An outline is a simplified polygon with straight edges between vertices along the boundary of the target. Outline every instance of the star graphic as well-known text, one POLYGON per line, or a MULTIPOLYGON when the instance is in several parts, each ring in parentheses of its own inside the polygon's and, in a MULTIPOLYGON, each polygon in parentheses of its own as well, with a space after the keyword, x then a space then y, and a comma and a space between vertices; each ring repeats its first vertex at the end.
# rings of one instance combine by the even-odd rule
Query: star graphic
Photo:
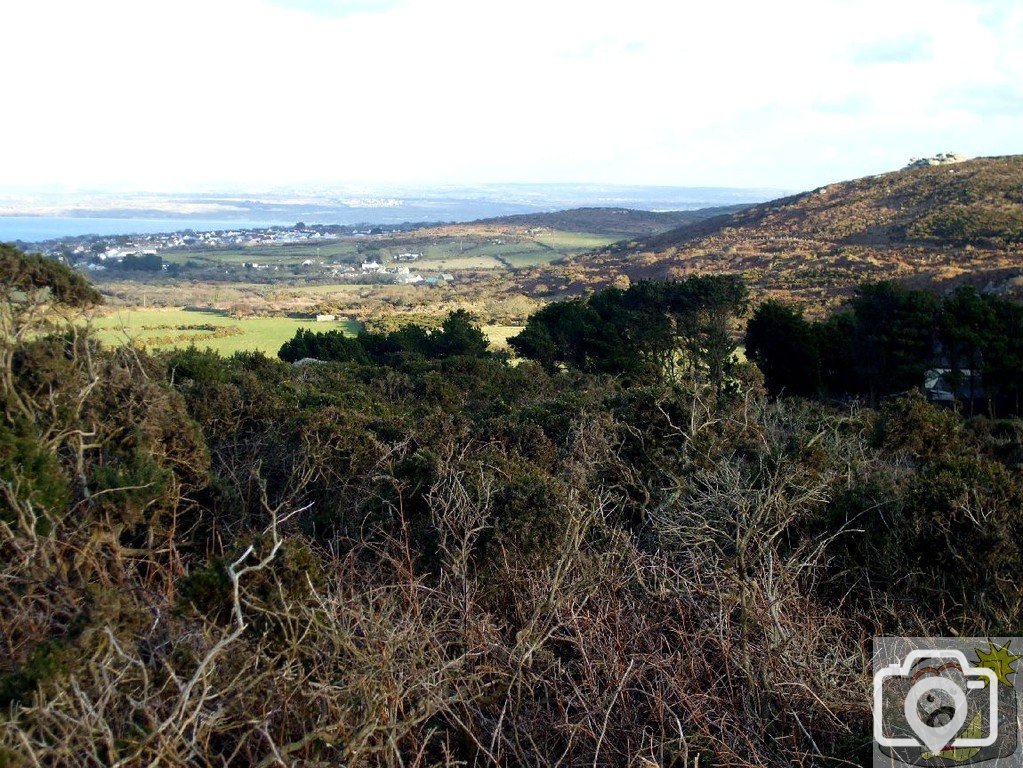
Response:
POLYGON ((1012 663, 1023 657, 1012 653, 1009 649, 1010 641, 1006 642, 1004 646, 998 647, 988 641, 989 646, 988 650, 976 649, 979 666, 991 669, 996 675, 1000 684, 1014 687, 1008 678, 1017 671, 1012 667, 1012 663))

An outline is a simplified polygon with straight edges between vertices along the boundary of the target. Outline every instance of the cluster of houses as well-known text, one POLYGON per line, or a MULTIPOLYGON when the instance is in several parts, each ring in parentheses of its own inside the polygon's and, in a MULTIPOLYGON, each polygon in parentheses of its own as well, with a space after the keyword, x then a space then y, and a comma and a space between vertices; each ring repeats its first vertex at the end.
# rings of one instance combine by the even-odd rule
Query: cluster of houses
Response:
MULTIPOLYGON (((454 281, 454 276, 449 273, 444 273, 438 276, 423 277, 420 273, 413 273, 407 265, 398 264, 387 267, 374 260, 361 262, 360 269, 363 274, 377 274, 391 276, 394 281, 400 284, 422 284, 433 285, 454 281)), ((395 262, 419 260, 420 254, 406 253, 393 257, 395 262)))
POLYGON ((277 226, 261 228, 238 228, 225 230, 198 232, 190 230, 162 233, 105 236, 89 235, 67 237, 35 243, 33 249, 51 257, 70 257, 71 261, 97 261, 91 257, 96 255, 98 247, 106 246, 106 251, 100 252, 100 257, 116 258, 116 252, 123 251, 133 254, 192 249, 206 249, 327 242, 346 237, 361 237, 399 230, 345 225, 305 225, 300 223, 293 226, 277 226))
MULTIPOLYGON (((126 257, 159 256, 161 252, 177 250, 215 250, 227 247, 239 248, 301 242, 335 240, 340 238, 371 234, 384 234, 377 228, 363 233, 354 227, 308 228, 299 223, 293 227, 275 227, 260 229, 239 229, 208 232, 187 231, 125 236, 100 236, 90 235, 38 243, 43 254, 75 265, 83 270, 98 272, 114 267, 126 257)), ((307 257, 299 263, 302 269, 321 272, 323 277, 342 280, 356 279, 361 276, 374 276, 381 280, 410 285, 436 285, 455 281, 451 273, 424 275, 409 269, 424 258, 422 252, 404 251, 383 258, 371 258, 356 264, 332 262, 307 257)), ((241 270, 280 272, 286 265, 254 261, 240 264, 241 270)), ((229 274, 238 268, 224 264, 224 273, 229 274)), ((164 262, 161 267, 166 270, 170 265, 164 262)))

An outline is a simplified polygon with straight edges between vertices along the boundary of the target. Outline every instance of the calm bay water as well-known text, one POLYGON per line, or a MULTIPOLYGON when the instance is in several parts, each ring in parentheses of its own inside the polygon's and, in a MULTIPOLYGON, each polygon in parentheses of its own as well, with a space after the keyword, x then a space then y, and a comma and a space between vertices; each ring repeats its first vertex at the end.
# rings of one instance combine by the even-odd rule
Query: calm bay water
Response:
POLYGON ((257 216, 217 219, 182 217, 139 218, 133 217, 88 217, 0 216, 0 242, 23 241, 29 243, 72 236, 95 235, 121 235, 166 233, 184 230, 207 231, 266 228, 272 226, 291 226, 300 221, 311 224, 370 225, 393 225, 408 222, 462 221, 485 217, 534 212, 550 209, 518 204, 506 204, 475 201, 432 202, 405 204, 399 206, 344 208, 328 210, 290 210, 283 216, 270 213, 264 217, 257 216))
POLYGON ((149 218, 39 217, 0 216, 0 242, 10 242, 20 240, 26 242, 36 242, 70 236, 101 235, 149 234, 191 229, 198 231, 212 231, 236 228, 254 228, 294 224, 294 221, 274 220, 237 220, 149 218))

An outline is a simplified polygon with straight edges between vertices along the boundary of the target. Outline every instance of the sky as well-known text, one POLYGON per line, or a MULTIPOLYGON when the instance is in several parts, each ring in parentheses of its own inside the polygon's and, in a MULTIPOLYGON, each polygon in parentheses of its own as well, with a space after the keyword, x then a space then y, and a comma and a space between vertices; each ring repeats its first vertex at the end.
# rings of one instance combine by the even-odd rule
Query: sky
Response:
POLYGON ((136 0, 34 0, 0 3, 0 95, 6 114, 0 124, 0 187, 123 189, 174 191, 349 185, 373 186, 551 182, 762 187, 796 190, 899 168, 911 158, 949 150, 973 156, 1023 152, 1023 4, 1017 0, 765 0, 710 3, 685 0, 136 0))

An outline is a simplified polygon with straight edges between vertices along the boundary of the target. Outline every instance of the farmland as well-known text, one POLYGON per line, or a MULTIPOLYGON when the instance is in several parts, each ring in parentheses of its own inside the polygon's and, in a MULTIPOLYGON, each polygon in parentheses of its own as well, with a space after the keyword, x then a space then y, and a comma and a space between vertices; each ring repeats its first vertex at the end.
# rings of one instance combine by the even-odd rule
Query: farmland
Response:
POLYGON ((101 339, 110 345, 130 341, 154 350, 194 344, 228 354, 243 350, 257 350, 272 354, 301 327, 342 327, 351 334, 360 327, 386 332, 411 321, 433 328, 451 311, 466 309, 486 331, 495 349, 507 349, 507 340, 546 299, 542 285, 522 290, 520 275, 573 263, 585 254, 607 247, 623 233, 634 235, 666 226, 667 221, 633 221, 656 215, 614 210, 610 212, 586 211, 576 227, 574 213, 439 225, 377 233, 359 233, 304 242, 230 244, 166 249, 160 255, 173 268, 157 272, 123 271, 114 262, 92 276, 105 298, 109 313, 94 321, 101 339), (334 314, 343 324, 314 323, 315 314, 334 314), (360 269, 364 262, 378 262, 386 272, 360 269))
MULTIPOLYGON (((109 314, 95 318, 90 322, 100 341, 111 346, 130 343, 152 349, 164 349, 194 345, 200 348, 209 348, 225 356, 242 351, 258 351, 274 356, 283 343, 292 338, 299 328, 304 327, 321 331, 341 329, 347 334, 356 334, 361 326, 355 321, 317 322, 311 319, 280 316, 233 317, 221 311, 186 309, 153 309, 123 308, 109 314)), ((507 339, 522 329, 518 326, 488 325, 483 327, 495 349, 506 348, 507 339)))
POLYGON ((398 254, 412 252, 422 256, 413 267, 424 270, 495 269, 536 266, 605 246, 616 240, 608 235, 554 230, 544 227, 525 227, 485 225, 449 225, 407 232, 324 240, 313 243, 227 247, 223 248, 170 250, 163 253, 164 259, 171 264, 194 266, 205 265, 239 266, 254 263, 271 267, 320 267, 334 265, 355 265, 362 261, 393 262, 398 254))
POLYGON ((274 355, 282 344, 293 336, 300 327, 342 328, 349 333, 357 332, 358 324, 351 322, 319 323, 307 318, 275 317, 232 317, 216 311, 181 309, 122 309, 109 315, 97 318, 92 323, 100 340, 111 345, 131 342, 150 348, 165 348, 195 345, 201 348, 210 348, 225 355, 240 351, 259 351, 274 355))

